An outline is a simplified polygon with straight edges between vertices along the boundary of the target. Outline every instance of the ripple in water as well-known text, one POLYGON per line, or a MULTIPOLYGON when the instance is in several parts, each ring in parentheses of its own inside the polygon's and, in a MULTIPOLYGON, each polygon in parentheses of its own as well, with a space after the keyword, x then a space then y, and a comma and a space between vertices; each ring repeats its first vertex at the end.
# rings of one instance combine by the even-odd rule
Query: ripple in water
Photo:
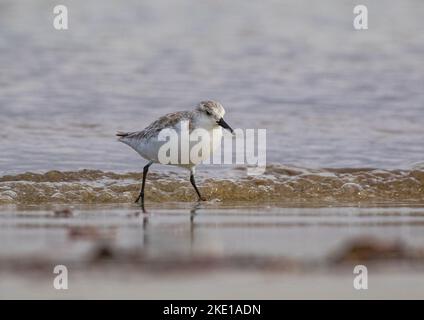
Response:
MULTIPOLYGON (((247 176, 243 167, 235 169, 241 174, 233 174, 231 178, 207 178, 199 179, 199 185, 206 198, 214 201, 272 202, 283 205, 299 202, 303 205, 360 203, 379 203, 383 202, 417 204, 424 201, 424 170, 386 170, 365 168, 361 169, 308 169, 275 164, 267 167, 266 173, 261 176, 247 176)), ((133 172, 125 173, 106 172, 98 170, 81 170, 79 171, 51 171, 44 173, 26 173, 15 175, 7 175, 0 177, 0 204, 39 204, 72 203, 90 204, 103 203, 131 203, 139 191, 142 174, 133 172)), ((173 173, 150 173, 146 189, 146 200, 156 202, 172 201, 177 202, 195 201, 196 197, 186 175, 173 173)))

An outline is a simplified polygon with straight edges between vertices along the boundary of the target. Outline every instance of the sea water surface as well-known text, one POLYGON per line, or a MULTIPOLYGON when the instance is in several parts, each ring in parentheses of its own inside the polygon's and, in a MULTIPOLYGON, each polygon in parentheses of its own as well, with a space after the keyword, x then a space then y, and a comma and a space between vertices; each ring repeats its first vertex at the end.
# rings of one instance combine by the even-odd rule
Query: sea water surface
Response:
POLYGON ((424 27, 421 17, 424 7, 422 1, 373 1, 369 3, 370 27, 365 31, 354 31, 352 25, 352 1, 322 1, 316 4, 309 1, 222 2, 210 1, 131 1, 106 3, 97 0, 64 2, 69 8, 69 31, 58 31, 53 28, 52 1, 16 1, 2 0, 0 10, 0 111, 1 141, 0 172, 5 173, 31 170, 78 169, 139 170, 142 165, 137 155, 114 141, 115 130, 141 130, 159 116, 171 111, 191 109, 199 100, 216 99, 226 107, 228 123, 237 128, 263 128, 268 130, 268 161, 310 167, 348 167, 409 168, 423 161, 424 146, 423 137, 424 27))

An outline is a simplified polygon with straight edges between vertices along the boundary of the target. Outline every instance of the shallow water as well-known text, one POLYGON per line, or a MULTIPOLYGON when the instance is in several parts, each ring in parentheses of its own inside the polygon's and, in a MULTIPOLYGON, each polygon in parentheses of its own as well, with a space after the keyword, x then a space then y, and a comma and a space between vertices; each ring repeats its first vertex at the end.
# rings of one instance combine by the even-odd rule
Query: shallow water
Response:
POLYGON ((167 206, 155 205, 148 207, 148 214, 144 214, 135 206, 75 206, 69 215, 61 215, 61 207, 38 209, 24 207, 16 211, 1 213, 0 256, 24 256, 30 252, 32 256, 46 257, 51 259, 87 262, 94 253, 96 246, 106 243, 121 253, 130 250, 142 252, 150 257, 201 256, 235 256, 260 257, 301 258, 309 260, 316 259, 324 260, 328 258, 350 240, 356 237, 371 237, 376 233, 379 239, 385 241, 399 240, 413 247, 424 247, 424 209, 407 207, 366 208, 289 208, 244 206, 240 204, 232 204, 228 206, 212 205, 194 205, 178 203, 173 203, 167 206))
MULTIPOLYGON (((281 206, 333 206, 373 204, 396 205, 401 204, 424 205, 424 171, 420 170, 337 169, 310 170, 302 168, 272 165, 267 167, 266 174, 259 176, 246 176, 246 168, 228 169, 226 178, 212 178, 201 175, 197 180, 203 195, 210 203, 233 203, 237 201, 252 204, 258 203, 263 205, 268 203, 281 206)), ((18 205, 27 204, 35 205, 68 203, 73 204, 130 203, 138 196, 142 174, 136 173, 125 173, 121 174, 96 170, 83 170, 79 171, 50 171, 44 174, 28 173, 0 177, 0 204, 18 205)), ((159 202, 182 201, 191 202, 196 201, 196 195, 186 176, 176 172, 149 174, 146 189, 146 201, 159 202)))
MULTIPOLYGON (((311 168, 334 167, 359 167, 409 169, 423 164, 423 125, 424 42, 423 1, 369 1, 370 29, 363 32, 353 31, 352 24, 353 1, 275 1, 257 2, 233 1, 229 3, 211 1, 131 1, 107 3, 99 0, 62 1, 70 11, 70 29, 65 32, 55 31, 52 26, 52 9, 55 3, 48 1, 21 1, 3 0, 0 7, 0 175, 34 171, 92 169, 119 171, 139 171, 144 163, 134 151, 115 141, 115 130, 140 130, 160 115, 171 111, 189 109, 200 100, 211 98, 221 101, 227 109, 227 120, 234 128, 266 128, 268 133, 267 157, 269 162, 311 168)), ((226 175, 217 166, 201 169, 211 175, 226 175)), ((169 170, 162 166, 154 170, 169 170)))

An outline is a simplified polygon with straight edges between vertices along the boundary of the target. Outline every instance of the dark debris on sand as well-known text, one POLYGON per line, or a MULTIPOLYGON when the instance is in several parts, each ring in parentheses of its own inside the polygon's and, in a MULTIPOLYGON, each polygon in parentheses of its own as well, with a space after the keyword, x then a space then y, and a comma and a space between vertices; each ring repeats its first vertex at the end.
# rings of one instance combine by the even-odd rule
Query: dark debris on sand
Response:
POLYGON ((54 216, 57 217, 72 217, 73 215, 73 213, 71 209, 69 208, 65 208, 63 209, 55 210, 54 212, 54 216))
POLYGON ((383 241, 379 239, 370 237, 363 237, 359 238, 356 238, 349 241, 333 254, 329 259, 331 263, 337 264, 374 262, 389 261, 418 261, 424 264, 424 249, 410 248, 399 240, 389 241, 383 241))
MULTIPOLYGON (((278 257, 266 256, 211 254, 170 254, 159 256, 151 255, 142 248, 122 249, 114 247, 109 240, 98 236, 94 228, 83 230, 73 230, 74 236, 85 238, 87 234, 95 234, 87 237, 97 239, 96 244, 86 258, 78 261, 68 261, 67 264, 73 264, 74 268, 94 268, 98 270, 104 268, 130 268, 134 271, 141 272, 164 273, 176 272, 180 273, 216 271, 222 269, 241 271, 274 272, 289 272, 323 270, 341 266, 352 266, 352 264, 365 263, 369 264, 381 262, 388 263, 393 262, 414 265, 424 266, 424 248, 412 248, 398 241, 384 241, 380 239, 365 237, 355 238, 344 244, 332 254, 327 257, 324 261, 320 259, 315 260, 295 259, 282 256, 278 257)), ((5 259, 0 258, 0 272, 6 270, 21 270, 32 271, 49 270, 54 263, 51 258, 38 256, 33 259, 5 259)))

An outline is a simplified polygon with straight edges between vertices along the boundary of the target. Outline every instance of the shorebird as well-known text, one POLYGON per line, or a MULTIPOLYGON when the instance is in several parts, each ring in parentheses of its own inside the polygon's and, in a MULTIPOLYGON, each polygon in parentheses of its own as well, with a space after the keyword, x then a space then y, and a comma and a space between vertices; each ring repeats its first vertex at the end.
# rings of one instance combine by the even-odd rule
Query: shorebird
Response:
MULTIPOLYGON (((128 145, 149 162, 143 167, 143 173, 141 190, 135 202, 136 203, 141 200, 141 204, 144 209, 144 192, 147 174, 150 166, 155 163, 160 163, 159 158, 159 149, 166 142, 158 139, 160 132, 165 129, 172 129, 180 135, 182 126, 180 125, 183 121, 187 121, 190 134, 194 130, 200 128, 205 130, 214 138, 206 149, 202 151, 202 158, 194 160, 191 157, 189 163, 181 163, 171 164, 190 170, 190 181, 196 192, 199 200, 205 200, 198 189, 194 178, 196 165, 209 156, 212 151, 218 146, 217 142, 220 142, 222 135, 222 127, 233 133, 233 129, 225 122, 223 118, 225 111, 222 105, 218 102, 209 100, 200 102, 193 111, 183 111, 166 114, 155 121, 141 131, 131 132, 117 132, 118 140, 128 145)), ((190 151, 193 143, 189 142, 189 149, 190 151)), ((179 151, 181 151, 181 145, 179 145, 179 151)))

